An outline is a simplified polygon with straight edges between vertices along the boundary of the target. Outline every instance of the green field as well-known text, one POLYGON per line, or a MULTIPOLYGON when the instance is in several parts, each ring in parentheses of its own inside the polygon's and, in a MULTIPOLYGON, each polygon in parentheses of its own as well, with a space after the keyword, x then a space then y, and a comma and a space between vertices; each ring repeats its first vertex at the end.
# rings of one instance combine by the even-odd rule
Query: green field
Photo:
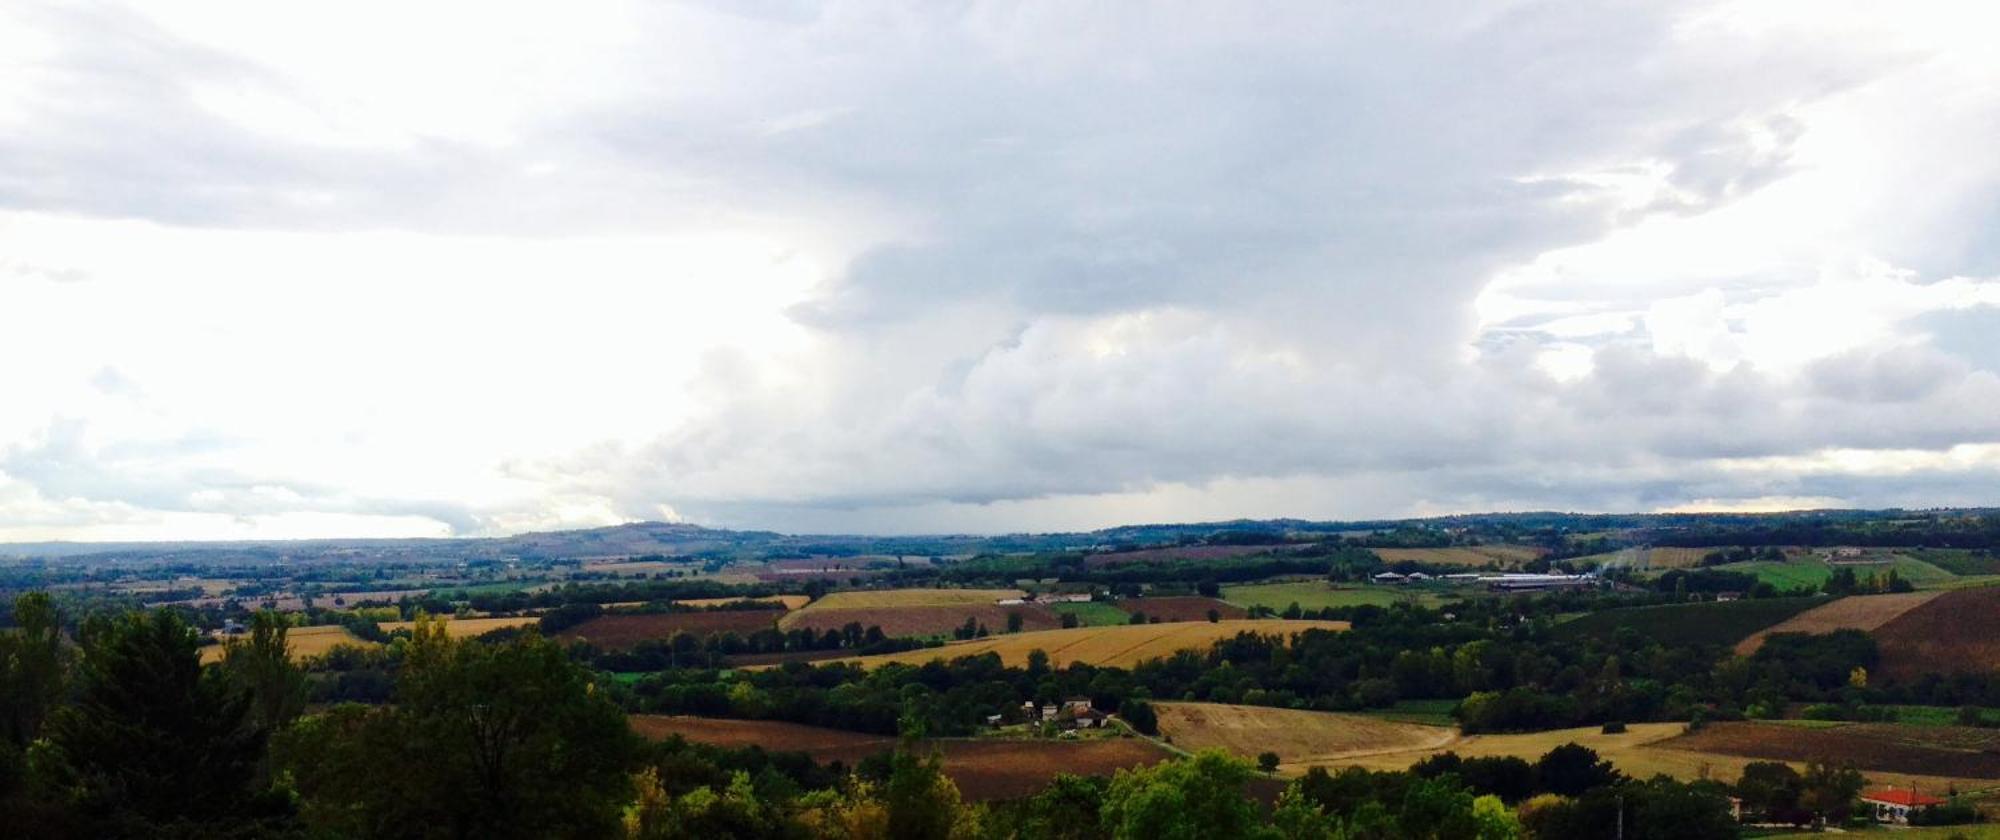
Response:
POLYGON ((1557 625, 1554 631, 1557 635, 1575 638, 1588 636, 1611 637, 1621 628, 1629 628, 1640 634, 1666 643, 1730 645, 1759 630, 1765 629, 1807 609, 1827 603, 1827 598, 1773 598, 1626 608, 1597 612, 1557 625))
POLYGON ((1963 549, 1935 549, 1917 548, 1903 550, 1899 552, 1918 561, 1927 563, 1953 575, 1966 576, 2000 574, 2000 557, 1987 552, 1963 549))
POLYGON ((1130 614, 1108 603, 1096 602, 1083 602, 1081 603, 1061 603, 1050 605, 1050 609, 1059 614, 1072 614, 1077 616, 1081 627, 1129 624, 1131 618, 1130 614))
MULTIPOLYGON (((1783 591, 1804 588, 1818 589, 1833 575, 1833 568, 1819 558, 1804 558, 1785 562, 1757 561, 1727 564, 1711 567, 1717 570, 1751 574, 1783 591)), ((1892 569, 1903 579, 1923 588, 1930 588, 1949 584, 1955 577, 1951 571, 1920 559, 1899 556, 1891 562, 1882 564, 1858 564, 1850 566, 1857 578, 1864 580, 1873 575, 1880 576, 1892 569)))
POLYGON ((1246 608, 1261 606, 1280 612, 1295 602, 1303 609, 1315 610, 1330 607, 1346 607, 1362 605, 1388 606, 1410 598, 1423 606, 1433 606, 1444 601, 1448 591, 1422 587, 1361 585, 1336 588, 1323 580, 1224 586, 1221 600, 1246 608))
POLYGON ((1458 722, 1451 713, 1460 701, 1447 699, 1443 700, 1403 700, 1386 709, 1362 710, 1359 714, 1386 720, 1435 726, 1456 727, 1458 722))

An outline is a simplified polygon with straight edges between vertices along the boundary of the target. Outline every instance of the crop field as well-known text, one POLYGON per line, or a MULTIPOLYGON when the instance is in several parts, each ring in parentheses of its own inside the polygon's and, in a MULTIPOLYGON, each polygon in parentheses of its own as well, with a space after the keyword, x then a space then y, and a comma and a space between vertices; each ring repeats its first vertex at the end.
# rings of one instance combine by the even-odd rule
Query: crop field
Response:
POLYGON ((1775 598, 1624 608, 1591 613, 1557 626, 1555 633, 1572 638, 1594 635, 1609 638, 1620 628, 1628 627, 1645 636, 1671 643, 1733 645, 1751 634, 1782 622, 1803 611, 1828 602, 1822 598, 1775 598))
POLYGON ((783 626, 789 628, 792 623, 816 611, 865 609, 874 610, 893 608, 980 605, 991 605, 1000 600, 1023 597, 1022 590, 1006 589, 899 589, 895 590, 852 590, 831 593, 789 614, 783 626))
POLYGON ((1216 747, 1251 759, 1266 751, 1276 752, 1284 764, 1312 763, 1368 753, 1441 747, 1457 737, 1453 729, 1402 723, 1366 716, 1254 706, 1183 702, 1155 702, 1161 734, 1168 737, 1175 746, 1192 751, 1216 747))
POLYGON ((1178 561, 1190 561, 1215 560, 1294 550, 1300 546, 1284 545, 1205 546, 1175 546, 1120 552, 1094 554, 1085 558, 1086 568, 1097 568, 1137 563, 1162 563, 1178 561))
POLYGON ((1755 653, 1769 634, 1790 632, 1822 634, 1844 629, 1871 631, 1938 596, 1935 591, 1846 597, 1805 611, 1770 627, 1752 634, 1737 644, 1735 651, 1738 655, 1748 656, 1755 653))
POLYGON ((1953 778, 2000 780, 2000 754, 1985 751, 2000 746, 2000 732, 1956 727, 1912 727, 1893 724, 1857 724, 1809 729, 1751 722, 1723 722, 1662 742, 1659 747, 1736 756, 1744 758, 1795 762, 1826 761, 1854 764, 1859 769, 1881 773, 1939 775, 1953 778))
POLYGON ((1386 563, 1406 561, 1438 565, 1448 565, 1475 568, 1510 566, 1528 562, 1538 558, 1542 552, 1533 547, 1504 545, 1487 545, 1441 548, 1381 548, 1370 549, 1386 563))
POLYGON ((1954 575, 1963 576, 1980 576, 2000 574, 2000 556, 1988 551, 1964 549, 1936 549, 1917 548, 1902 550, 1902 553, 1916 560, 1928 563, 1954 575))
POLYGON ((1046 630, 1060 627, 1060 617, 1043 605, 1031 604, 1001 606, 990 603, 880 608, 822 609, 816 608, 792 612, 778 624, 785 629, 810 629, 820 633, 840 629, 850 623, 857 623, 864 627, 877 626, 890 637, 920 637, 947 636, 964 625, 968 619, 994 633, 1003 633, 1007 628, 1010 614, 1021 614, 1024 630, 1046 630))
MULTIPOLYGON (((1109 775, 1121 769, 1154 764, 1173 755, 1145 738, 1095 738, 1075 740, 943 739, 928 742, 943 754, 943 769, 970 802, 1021 798, 1040 791, 1060 772, 1081 775, 1109 775)), ((757 745, 771 751, 804 751, 820 762, 839 761, 850 766, 866 757, 896 747, 895 737, 846 732, 781 722, 722 720, 685 717, 632 716, 633 729, 645 737, 658 739, 677 734, 692 741, 735 747, 757 745)))
POLYGON ((1886 675, 1907 680, 1922 672, 1983 671, 2000 667, 2000 587, 1950 590, 1876 628, 1872 634, 1881 650, 1881 671, 1886 675))
POLYGON ((1243 619, 1247 614, 1246 609, 1216 599, 1204 597, 1171 596, 1165 597, 1131 598, 1118 600, 1116 607, 1128 614, 1142 613, 1149 619, 1157 619, 1164 622, 1195 621, 1207 621, 1209 611, 1216 611, 1221 619, 1243 619))
POLYGON ((665 640, 680 632, 702 637, 730 632, 745 636, 760 630, 774 628, 780 612, 776 610, 742 610, 645 614, 610 614, 597 617, 558 633, 558 638, 585 640, 601 648, 616 649, 628 648, 646 640, 665 640))
POLYGON ((1070 602, 1050 604, 1048 608, 1059 616, 1073 614, 1077 616, 1081 627, 1106 626, 1129 624, 1129 614, 1108 603, 1096 602, 1070 602))
MULTIPOLYGON (((337 645, 347 645, 357 647, 377 647, 376 643, 364 640, 354 635, 344 627, 336 625, 293 627, 287 630, 288 656, 295 661, 325 654, 337 645)), ((210 663, 222 661, 225 644, 205 645, 199 649, 202 663, 210 663)))
POLYGON ((1337 587, 1324 581, 1305 581, 1227 586, 1222 589, 1223 600, 1245 607, 1264 606, 1280 612, 1296 602, 1304 609, 1369 605, 1385 607, 1409 599, 1421 605, 1432 606, 1443 601, 1445 596, 1429 588, 1410 586, 1369 586, 1365 585, 1337 587))
POLYGON ((1443 727, 1455 727, 1457 722, 1452 713, 1460 701, 1447 699, 1425 699, 1421 700, 1400 700, 1388 708, 1367 710, 1352 713, 1383 720, 1443 727))
MULTIPOLYGON (((444 628, 448 636, 455 638, 477 637, 493 630, 515 627, 536 626, 540 618, 533 616, 466 618, 447 618, 444 622, 444 628)), ((414 629, 415 623, 408 621, 378 622, 379 627, 385 632, 414 629)))
POLYGON ((761 603, 778 603, 783 605, 786 610, 797 610, 807 605, 811 599, 805 595, 774 595, 761 597, 685 599, 672 602, 680 605, 701 608, 718 606, 746 601, 761 603))
POLYGON ((920 665, 935 660, 946 660, 989 653, 997 653, 1008 666, 1025 667, 1029 653, 1038 649, 1047 653, 1053 666, 1081 663, 1102 667, 1130 667, 1148 659, 1163 658, 1181 650, 1205 651, 1215 642, 1243 632, 1283 635, 1314 629, 1337 631, 1348 630, 1348 622, 1263 619, 1218 622, 1188 622, 1077 628, 999 635, 983 639, 951 643, 942 647, 845 659, 871 667, 892 663, 920 665))

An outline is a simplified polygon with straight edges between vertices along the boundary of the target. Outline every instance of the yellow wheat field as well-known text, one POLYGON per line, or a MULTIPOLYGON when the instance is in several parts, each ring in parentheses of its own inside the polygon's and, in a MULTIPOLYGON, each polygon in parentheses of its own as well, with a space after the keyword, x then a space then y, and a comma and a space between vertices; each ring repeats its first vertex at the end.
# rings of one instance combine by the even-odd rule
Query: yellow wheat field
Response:
MULTIPOLYGON (((345 628, 337 625, 293 627, 287 631, 288 656, 295 661, 324 654, 337 645, 348 645, 358 647, 376 647, 376 643, 364 640, 354 635, 345 628)), ((201 660, 205 663, 221 662, 228 643, 200 647, 201 660)))
MULTIPOLYGON (((534 616, 511 617, 467 618, 445 618, 444 627, 448 636, 454 638, 475 637, 497 629, 537 625, 539 618, 534 616)), ((381 622, 377 625, 385 632, 392 632, 398 630, 410 630, 414 628, 414 622, 404 621, 381 622)))
POLYGON ((1051 665, 1060 667, 1072 664, 1128 668, 1148 659, 1163 658, 1181 650, 1205 650, 1215 642, 1245 632, 1283 636, 1311 629, 1343 631, 1350 627, 1346 621, 1294 621, 1262 619, 1214 622, 1188 622, 1072 628, 1008 634, 948 644, 942 647, 838 660, 857 663, 870 667, 891 663, 917 664, 996 652, 1008 666, 1025 667, 1030 652, 1039 649, 1048 654, 1051 665))

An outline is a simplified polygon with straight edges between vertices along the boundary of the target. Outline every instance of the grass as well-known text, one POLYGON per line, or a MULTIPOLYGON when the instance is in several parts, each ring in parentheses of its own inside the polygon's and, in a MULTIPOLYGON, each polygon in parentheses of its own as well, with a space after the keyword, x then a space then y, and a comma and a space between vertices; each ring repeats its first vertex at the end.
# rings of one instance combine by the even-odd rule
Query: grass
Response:
POLYGON ((1061 603, 1050 605, 1050 609, 1060 615, 1069 614, 1077 615, 1080 626, 1087 627, 1110 626, 1129 624, 1130 614, 1108 603, 1094 602, 1076 602, 1074 603, 1061 603))
POLYGON ((1346 630, 1347 622, 1264 619, 1211 622, 1186 622, 1047 630, 1002 635, 913 651, 833 660, 839 662, 853 662, 869 667, 893 663, 920 665, 933 661, 996 653, 1008 667, 1025 667, 1030 651, 1041 650, 1048 654, 1052 666, 1060 667, 1079 663, 1102 667, 1129 668, 1148 659, 1167 657, 1180 650, 1205 651, 1216 642, 1246 631, 1264 634, 1290 634, 1311 629, 1346 630))
POLYGON ((1365 710, 1356 714, 1385 720, 1434 726, 1456 726, 1457 722, 1451 713, 1460 701, 1456 700, 1433 700, 1402 700, 1385 709, 1365 710))
POLYGON ((1266 751, 1276 752, 1284 763, 1309 763, 1369 752, 1431 748, 1454 740, 1454 730, 1349 714, 1242 705, 1183 702, 1155 702, 1160 732, 1180 748, 1192 751, 1219 748, 1248 759, 1266 751))
POLYGON ((1324 581, 1303 581, 1224 586, 1221 597, 1223 601, 1246 608, 1261 606, 1280 612, 1295 602, 1303 609, 1315 610, 1324 608, 1369 605, 1386 607, 1406 599, 1413 599, 1423 606, 1433 606, 1446 600, 1443 595, 1429 588, 1376 586, 1364 585, 1338 588, 1324 581))
POLYGON ((1900 552, 1916 560, 1925 562, 1951 574, 1961 576, 1983 576, 2000 574, 2000 557, 1989 553, 1965 549, 1939 549, 1918 548, 1904 550, 1900 552))
POLYGON ((1616 634, 1620 628, 1630 628, 1641 635, 1665 642, 1680 644, 1732 645, 1751 634, 1781 622, 1802 611, 1828 602, 1822 598, 1776 598, 1625 608, 1596 612, 1556 626, 1555 633, 1572 638, 1595 636, 1607 638, 1616 634))
MULTIPOLYGON (((1725 564, 1713 567, 1718 570, 1751 574, 1781 590, 1805 588, 1818 589, 1834 574, 1834 568, 1815 556, 1781 562, 1759 561, 1725 564)), ((1857 578, 1865 580, 1871 575, 1883 575, 1892 568, 1901 578, 1921 587, 1943 586, 1955 578, 1954 573, 1924 560, 1906 556, 1898 556, 1889 562, 1878 564, 1854 564, 1850 566, 1857 578)))

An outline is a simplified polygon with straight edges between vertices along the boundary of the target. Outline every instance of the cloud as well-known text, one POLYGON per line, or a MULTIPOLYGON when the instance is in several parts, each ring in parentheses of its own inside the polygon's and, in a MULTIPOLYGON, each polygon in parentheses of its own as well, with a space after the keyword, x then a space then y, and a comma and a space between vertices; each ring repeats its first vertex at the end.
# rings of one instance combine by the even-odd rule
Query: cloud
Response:
POLYGON ((1237 516, 1371 516, 1490 508, 1663 509, 1809 499, 1851 504, 1975 502, 2000 465, 1931 457, 2000 442, 2000 364, 1982 337, 2000 295, 1989 221, 2000 165, 1981 152, 2000 118, 2000 68, 1949 9, 1812 3, 1592 9, 1501 3, 1473 9, 1152 9, 1054 4, 883 9, 832 3, 746 13, 728 4, 608 4, 553 16, 528 3, 283 13, 261 7, 15 6, 0 29, 0 263, 0 355, 1 386, 0 535, 311 532, 328 526, 483 533, 658 517, 789 530, 1014 530, 1237 516), (1880 452, 1909 470, 1869 470, 1847 452, 1880 452))

